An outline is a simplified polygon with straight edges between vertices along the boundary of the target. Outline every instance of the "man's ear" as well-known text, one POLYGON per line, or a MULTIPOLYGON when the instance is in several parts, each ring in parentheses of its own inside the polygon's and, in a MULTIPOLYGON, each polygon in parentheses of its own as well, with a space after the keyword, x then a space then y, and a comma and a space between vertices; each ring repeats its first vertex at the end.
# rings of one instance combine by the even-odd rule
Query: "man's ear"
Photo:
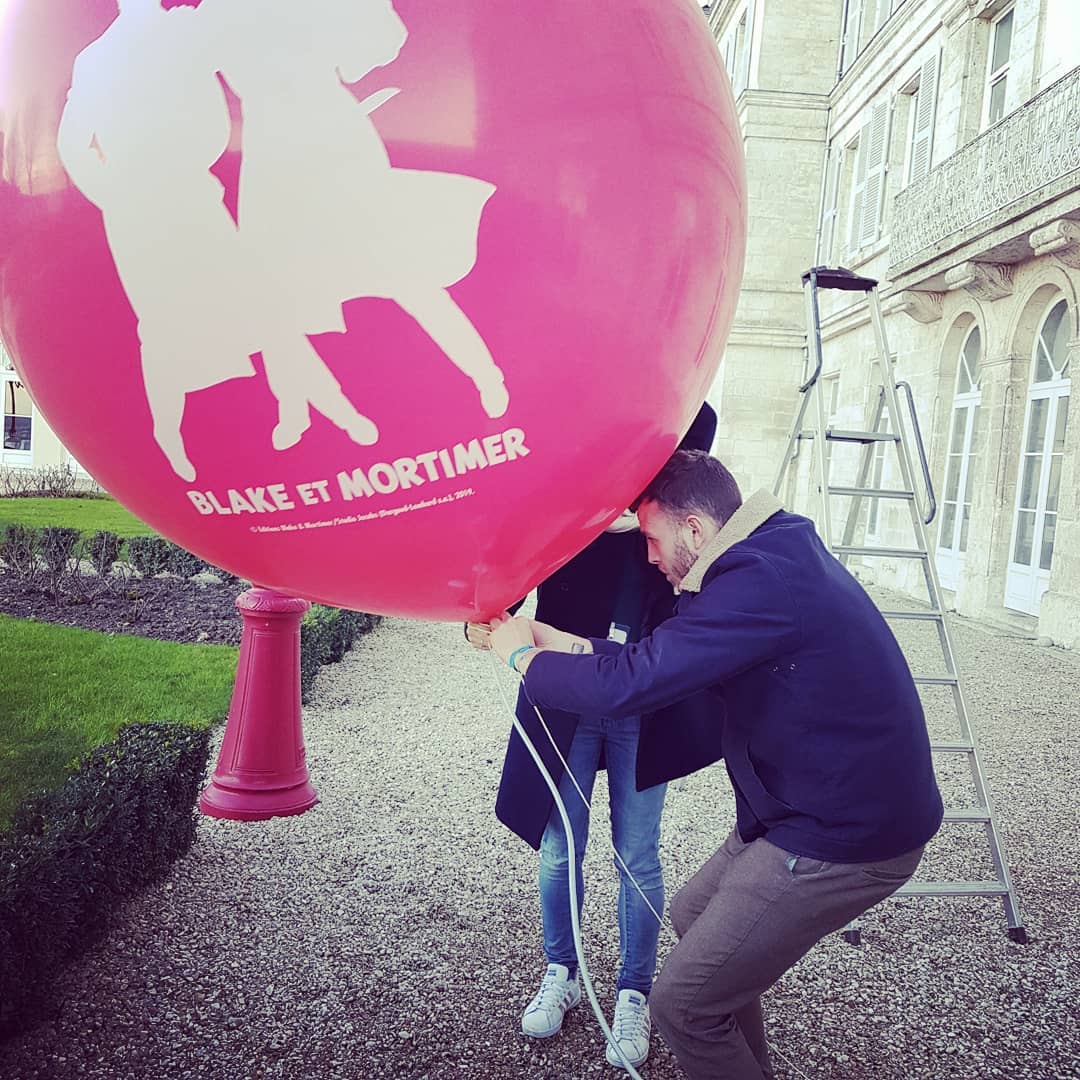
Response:
POLYGON ((713 520, 710 516, 704 515, 690 514, 684 521, 684 526, 689 535, 691 549, 696 553, 700 552, 719 532, 721 525, 713 520))
POLYGON ((700 516, 691 513, 684 521, 684 525, 690 534, 690 547, 696 553, 702 549, 710 537, 704 521, 700 516))

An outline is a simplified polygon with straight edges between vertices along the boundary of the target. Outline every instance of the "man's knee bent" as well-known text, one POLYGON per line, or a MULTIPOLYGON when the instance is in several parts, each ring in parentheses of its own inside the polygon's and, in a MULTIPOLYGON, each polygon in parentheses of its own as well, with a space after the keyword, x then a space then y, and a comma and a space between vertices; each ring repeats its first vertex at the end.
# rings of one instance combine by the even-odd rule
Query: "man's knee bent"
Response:
POLYGON ((676 978, 672 978, 669 969, 664 968, 656 979, 649 1000, 651 1017, 668 1045, 677 1055, 689 1044, 700 1045, 703 1038, 712 1043, 721 1042, 733 1037, 738 1038, 738 1022, 734 1014, 719 1011, 706 1013, 689 1007, 694 995, 692 987, 680 986, 676 978))
POLYGON ((672 900, 670 906, 670 918, 676 933, 680 939, 687 933, 700 913, 690 899, 686 887, 678 891, 672 900))

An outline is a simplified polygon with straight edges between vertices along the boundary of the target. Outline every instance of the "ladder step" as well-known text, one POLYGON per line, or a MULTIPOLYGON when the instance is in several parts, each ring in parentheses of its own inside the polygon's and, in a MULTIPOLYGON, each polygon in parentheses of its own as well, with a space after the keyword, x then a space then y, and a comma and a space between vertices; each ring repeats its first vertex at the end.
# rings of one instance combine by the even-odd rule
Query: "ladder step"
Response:
POLYGON ((941 622, 943 618, 943 612, 936 610, 923 612, 919 611, 882 610, 881 614, 888 619, 941 622))
POLYGON ((866 444, 876 442, 890 442, 897 443, 901 440, 899 434, 885 431, 879 432, 855 431, 827 429, 826 434, 826 440, 831 441, 846 442, 866 444))
POLYGON ((953 686, 958 684, 958 678, 954 675, 931 675, 916 674, 912 677, 916 685, 932 685, 953 686))
POLYGON ((926 560, 928 556, 926 552, 912 549, 839 545, 834 545, 832 549, 834 554, 839 555, 873 556, 891 558, 909 558, 926 560))
POLYGON ((930 744, 932 752, 951 753, 967 753, 975 751, 972 743, 956 742, 939 742, 930 744))
POLYGON ((906 896, 1003 896, 1008 894, 1008 890, 1001 881, 944 882, 918 881, 905 884, 893 895, 906 896))
POLYGON ((944 822, 967 823, 985 823, 990 821, 990 817, 986 807, 973 807, 971 808, 947 808, 944 813, 944 822))
POLYGON ((912 501, 914 496, 913 492, 896 489, 881 489, 835 486, 829 486, 828 491, 829 495, 851 496, 886 499, 896 499, 912 501))

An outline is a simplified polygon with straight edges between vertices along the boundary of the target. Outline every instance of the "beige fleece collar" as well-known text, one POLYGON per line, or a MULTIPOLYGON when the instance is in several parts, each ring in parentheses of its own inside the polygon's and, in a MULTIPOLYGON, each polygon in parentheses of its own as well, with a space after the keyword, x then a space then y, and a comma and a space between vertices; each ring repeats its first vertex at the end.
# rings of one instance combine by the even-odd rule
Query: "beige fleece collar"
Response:
POLYGON ((759 490, 746 499, 710 542, 702 550, 694 563, 676 589, 676 593, 689 592, 700 592, 707 571, 717 559, 733 546, 746 539, 767 520, 784 507, 776 497, 766 490, 759 490))

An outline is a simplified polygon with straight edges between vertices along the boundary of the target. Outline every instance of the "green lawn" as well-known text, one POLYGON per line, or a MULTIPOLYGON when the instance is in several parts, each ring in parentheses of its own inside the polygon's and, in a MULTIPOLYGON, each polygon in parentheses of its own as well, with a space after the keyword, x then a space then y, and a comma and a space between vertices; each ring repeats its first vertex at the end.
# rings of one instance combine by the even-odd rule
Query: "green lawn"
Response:
POLYGON ((225 718, 236 668, 238 650, 231 646, 178 644, 122 635, 113 636, 0 615, 0 828, 27 792, 56 785, 74 760, 93 746, 113 738, 123 724, 134 721, 171 721, 203 726, 225 718))
POLYGON ((37 528, 52 526, 75 527, 88 536, 100 530, 111 531, 122 537, 154 535, 154 530, 133 515, 113 499, 83 498, 14 498, 0 500, 0 534, 11 523, 37 528))

